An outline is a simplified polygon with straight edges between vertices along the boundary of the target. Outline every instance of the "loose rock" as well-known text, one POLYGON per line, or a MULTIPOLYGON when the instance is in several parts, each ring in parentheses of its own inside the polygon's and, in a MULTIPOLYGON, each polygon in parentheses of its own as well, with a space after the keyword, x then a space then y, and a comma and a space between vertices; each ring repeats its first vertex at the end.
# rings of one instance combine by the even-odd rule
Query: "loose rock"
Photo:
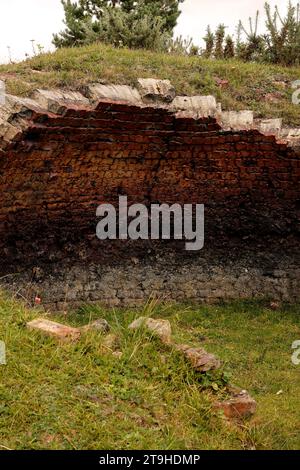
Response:
POLYGON ((69 340, 74 341, 79 339, 81 334, 80 329, 71 327, 55 322, 45 319, 39 318, 34 320, 27 323, 27 328, 33 330, 37 330, 49 336, 55 337, 60 340, 66 341, 69 340))
POLYGON ((110 330, 110 326, 108 322, 104 319, 98 319, 86 325, 81 328, 81 331, 85 331, 84 332, 93 330, 105 333, 108 333, 110 330))
POLYGON ((134 330, 144 327, 159 337, 163 343, 167 344, 171 344, 171 326, 169 320, 159 319, 155 319, 144 317, 140 317, 134 321, 129 325, 129 329, 134 330))
POLYGON ((183 352, 183 353, 186 358, 191 364, 194 369, 199 372, 205 372, 216 369, 220 368, 221 364, 220 360, 212 354, 207 352, 204 348, 194 348, 187 345, 179 345, 174 347, 179 351, 183 352))
POLYGON ((217 402, 214 407, 221 410, 224 412, 224 416, 229 419, 246 419, 251 417, 256 411, 257 405, 256 401, 252 398, 246 390, 242 390, 237 394, 230 399, 222 402, 217 402))

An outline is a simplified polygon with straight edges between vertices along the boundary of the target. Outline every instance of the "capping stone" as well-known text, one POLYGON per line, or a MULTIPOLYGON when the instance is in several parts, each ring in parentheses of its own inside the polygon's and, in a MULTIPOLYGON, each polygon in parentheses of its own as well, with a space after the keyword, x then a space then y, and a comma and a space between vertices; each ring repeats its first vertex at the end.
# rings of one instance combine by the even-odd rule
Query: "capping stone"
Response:
POLYGON ((17 137, 22 135, 22 131, 28 127, 28 120, 30 120, 36 111, 42 113, 44 112, 35 101, 27 98, 21 98, 6 94, 4 104, 0 105, 0 136, 3 143, 0 143, 0 146, 3 147, 3 144, 17 140, 17 137))
MULTIPOLYGON (((150 105, 160 107, 175 113, 178 118, 196 119, 203 117, 214 117, 225 131, 246 130, 255 128, 265 135, 273 135, 289 146, 296 148, 300 147, 300 128, 282 128, 282 119, 253 119, 253 112, 248 110, 236 112, 232 111, 222 111, 220 105, 213 96, 178 96, 173 99, 175 91, 169 80, 139 79, 138 84, 141 93, 135 88, 125 85, 105 85, 98 83, 83 87, 82 94, 74 91, 54 90, 37 90, 32 94, 32 98, 22 98, 6 94, 0 105, 0 148, 7 148, 10 142, 16 141, 22 136, 22 132, 30 126, 29 120, 35 120, 36 115, 45 115, 50 112, 57 115, 63 114, 69 109, 91 109, 91 100, 94 104, 102 100, 118 101, 141 107, 145 106, 143 99, 150 105)), ((0 81, 0 85, 5 86, 4 82, 0 81)))
POLYGON ((208 96, 194 96, 190 97, 186 96, 177 96, 170 105, 170 109, 174 111, 186 111, 195 114, 199 117, 214 117, 218 112, 218 108, 216 100, 214 96, 208 96))
POLYGON ((265 135, 279 135, 280 132, 282 127, 282 120, 283 119, 280 118, 276 119, 269 119, 261 120, 259 123, 258 127, 260 131, 261 132, 265 135))
POLYGON ((58 90, 44 90, 38 89, 33 92, 32 98, 38 102, 41 107, 52 113, 62 115, 71 105, 80 106, 89 106, 89 100, 80 93, 70 91, 66 92, 58 90))
POLYGON ((30 119, 32 115, 36 112, 41 113, 46 111, 40 107, 39 103, 38 103, 32 99, 28 98, 22 98, 11 95, 5 95, 5 104, 0 107, 0 120, 5 120, 11 122, 13 118, 18 117, 26 119, 30 119))
POLYGON ((237 112, 233 111, 223 111, 220 116, 221 123, 224 130, 246 130, 252 128, 254 120, 254 116, 253 112, 248 110, 247 110, 237 112))
POLYGON ((142 98, 146 102, 158 102, 171 103, 174 99, 176 95, 175 89, 169 80, 161 80, 149 78, 145 79, 140 78, 138 81, 138 89, 142 98))
POLYGON ((288 144, 293 147, 299 147, 300 145, 300 128, 283 128, 280 134, 280 138, 282 138, 287 141, 288 144))
POLYGON ((93 84, 82 88, 82 93, 94 103, 104 99, 115 101, 122 101, 134 104, 142 104, 142 100, 140 95, 137 89, 131 87, 126 85, 111 85, 93 84))

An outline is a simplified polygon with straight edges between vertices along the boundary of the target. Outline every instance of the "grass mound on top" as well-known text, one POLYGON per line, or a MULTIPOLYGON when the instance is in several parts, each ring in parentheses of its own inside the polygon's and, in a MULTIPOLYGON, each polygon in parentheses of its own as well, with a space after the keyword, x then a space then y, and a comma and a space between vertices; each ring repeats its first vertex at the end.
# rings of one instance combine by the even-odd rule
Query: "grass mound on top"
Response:
POLYGON ((85 47, 60 49, 53 53, 41 54, 18 64, 0 65, 0 79, 5 80, 8 93, 25 96, 36 88, 64 88, 79 89, 84 84, 94 82, 135 85, 137 78, 149 78, 170 79, 175 87, 178 94, 195 95, 203 95, 212 94, 221 102, 224 110, 236 110, 249 109, 255 112, 256 117, 270 118, 274 117, 283 118, 285 124, 300 127, 300 105, 292 104, 292 95, 295 90, 291 86, 292 82, 300 79, 300 66, 288 68, 280 66, 240 62, 235 60, 226 61, 151 52, 142 50, 118 49, 102 44, 95 44, 85 47))

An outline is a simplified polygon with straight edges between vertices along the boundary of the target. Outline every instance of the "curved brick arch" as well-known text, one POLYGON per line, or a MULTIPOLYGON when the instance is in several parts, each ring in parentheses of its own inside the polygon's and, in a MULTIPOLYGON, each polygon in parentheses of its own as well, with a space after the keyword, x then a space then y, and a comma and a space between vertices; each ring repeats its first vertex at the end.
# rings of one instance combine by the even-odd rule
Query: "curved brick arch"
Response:
POLYGON ((159 86, 153 82, 141 83, 139 90, 128 87, 94 85, 85 89, 83 95, 77 92, 37 91, 30 100, 7 96, 6 105, 0 108, 0 201, 1 273, 7 274, 19 269, 43 266, 43 271, 55 272, 59 264, 81 264, 80 269, 89 272, 90 263, 95 263, 93 275, 88 275, 87 283, 97 283, 85 292, 83 287, 70 300, 96 300, 103 297, 105 282, 101 284, 100 278, 118 272, 136 272, 133 285, 128 277, 119 275, 120 285, 106 296, 116 303, 126 300, 126 289, 139 291, 138 285, 145 284, 132 303, 136 303, 153 291, 176 298, 176 284, 186 284, 179 298, 221 298, 218 276, 237 277, 235 270, 252 268, 255 289, 243 291, 242 280, 239 287, 230 287, 229 297, 250 294, 275 295, 286 298, 299 296, 299 279, 297 246, 299 233, 299 189, 300 161, 298 148, 299 130, 282 130, 280 120, 253 121, 252 112, 222 112, 213 97, 173 97, 169 82, 159 86), (204 203, 206 207, 206 247, 201 254, 186 254, 181 244, 100 242, 95 238, 96 208, 102 202, 116 203, 120 194, 127 195, 130 202, 154 203, 204 203), (274 271, 284 270, 277 293, 274 271), (207 286, 199 290, 200 271, 207 286), (284 259, 274 253, 284 246, 284 259), (215 279, 210 269, 220 270, 215 279), (271 277, 262 273, 272 269, 271 277), (168 286, 168 277, 172 278, 173 285, 168 286), (289 287, 282 287, 288 277, 289 287), (149 282, 146 273, 152 271, 149 282), (263 283, 260 276, 266 276, 263 283), (258 284, 264 284, 260 291, 258 284))

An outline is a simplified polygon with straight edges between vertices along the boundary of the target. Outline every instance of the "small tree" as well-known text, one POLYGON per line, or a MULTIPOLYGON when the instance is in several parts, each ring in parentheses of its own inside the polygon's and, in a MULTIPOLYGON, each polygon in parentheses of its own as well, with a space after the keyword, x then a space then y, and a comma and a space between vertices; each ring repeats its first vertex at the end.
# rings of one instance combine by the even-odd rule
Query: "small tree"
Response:
POLYGON ((114 44, 121 43, 129 47, 139 47, 156 48, 158 43, 164 43, 166 36, 170 37, 180 14, 179 6, 182 0, 79 0, 75 2, 70 0, 61 0, 65 13, 65 19, 66 29, 58 34, 53 35, 53 42, 56 47, 65 47, 76 46, 102 40, 114 44), (133 33, 136 34, 136 41, 133 40, 133 33), (161 41, 157 41, 159 33, 161 36, 161 41))
POLYGON ((180 35, 174 39, 172 37, 168 42, 168 46, 167 48, 168 52, 173 54, 180 55, 189 55, 191 51, 191 49, 195 47, 193 44, 192 39, 188 37, 186 38, 185 38, 180 35))
POLYGON ((225 35, 225 28, 224 24, 220 24, 217 29, 215 35, 215 57, 218 59, 220 59, 224 57, 224 51, 223 46, 225 35))
POLYGON ((265 3, 265 10, 267 18, 266 25, 268 33, 265 38, 267 46, 266 54, 268 62, 281 63, 287 65, 295 64, 300 62, 300 14, 299 2, 295 8, 291 1, 289 1, 286 16, 282 18, 276 5, 273 13, 269 3, 265 3))
POLYGON ((229 59, 234 57, 235 55, 235 47, 233 39, 229 34, 225 39, 224 56, 225 59, 229 59))
POLYGON ((163 30, 172 35, 174 29, 177 24, 177 21, 181 13, 179 8, 180 4, 184 2, 184 0, 149 0, 135 1, 129 0, 133 5, 131 10, 135 9, 140 9, 142 17, 144 15, 152 17, 160 17, 164 19, 164 23, 163 30))
POLYGON ((158 50, 166 50, 171 37, 164 29, 164 24, 165 20, 160 17, 154 17, 145 15, 140 18, 136 16, 135 12, 127 13, 118 9, 104 11, 103 15, 99 23, 99 30, 96 36, 92 37, 89 42, 100 41, 112 44, 117 47, 126 46, 133 49, 138 49, 140 48, 158 50))
POLYGON ((206 35, 203 39, 204 40, 206 45, 205 50, 203 55, 207 58, 211 58, 211 57, 213 53, 214 45, 215 41, 215 37, 212 31, 211 30, 210 26, 207 26, 206 35))
POLYGON ((249 21, 249 31, 246 30, 241 21, 239 22, 238 29, 238 35, 239 39, 238 48, 238 54, 241 59, 246 61, 257 60, 262 60, 264 55, 265 45, 265 41, 264 37, 258 34, 259 11, 257 11, 254 21, 250 16, 249 21), (244 32, 246 39, 246 43, 241 42, 240 38, 241 32, 244 32))

